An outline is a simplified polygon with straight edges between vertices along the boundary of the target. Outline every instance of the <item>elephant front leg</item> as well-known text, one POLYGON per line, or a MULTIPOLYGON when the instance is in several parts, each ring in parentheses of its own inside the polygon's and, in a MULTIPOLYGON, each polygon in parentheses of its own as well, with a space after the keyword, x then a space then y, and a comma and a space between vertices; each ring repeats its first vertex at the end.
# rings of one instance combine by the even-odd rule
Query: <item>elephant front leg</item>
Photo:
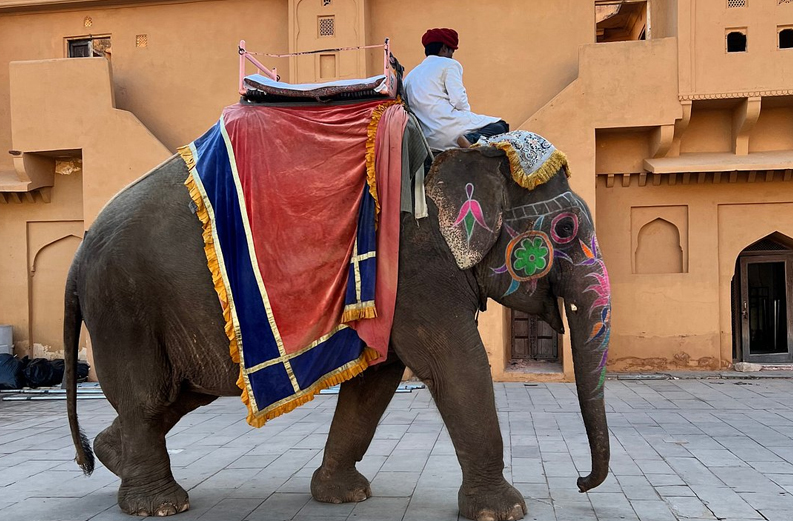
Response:
POLYGON ((468 324, 444 331, 428 327, 417 330, 433 332, 425 338, 416 340, 408 333, 401 343, 398 336, 394 341, 397 352, 411 370, 427 384, 451 437, 462 470, 463 480, 458 496, 459 511, 465 517, 479 521, 515 520, 523 518, 527 510, 523 495, 503 478, 503 444, 496 411, 493 385, 486 353, 473 320, 468 324))
POLYGON ((394 356, 381 365, 374 366, 357 377, 342 383, 334 418, 330 430, 321 467, 316 470, 311 480, 311 493, 315 500, 328 503, 361 502, 372 496, 369 481, 355 469, 356 463, 362 459, 372 440, 379 420, 390 402, 404 372, 405 365, 394 356))

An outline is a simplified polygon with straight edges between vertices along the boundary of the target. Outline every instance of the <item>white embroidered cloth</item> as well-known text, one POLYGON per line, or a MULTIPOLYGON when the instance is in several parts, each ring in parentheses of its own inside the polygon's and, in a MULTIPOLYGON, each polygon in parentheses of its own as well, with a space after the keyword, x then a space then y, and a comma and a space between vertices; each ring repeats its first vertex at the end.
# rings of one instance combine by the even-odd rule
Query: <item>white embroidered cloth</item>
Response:
POLYGON ((530 190, 547 181, 563 168, 569 178, 569 173, 566 156, 543 137, 535 133, 523 130, 517 130, 489 137, 482 137, 472 146, 492 146, 505 151, 509 159, 513 179, 522 186, 530 190))
POLYGON ((523 130, 517 130, 490 137, 483 137, 478 140, 476 146, 490 146, 502 143, 508 143, 513 150, 517 153, 522 169, 526 175, 530 175, 540 169, 551 157, 556 149, 552 144, 543 137, 535 133, 523 130))

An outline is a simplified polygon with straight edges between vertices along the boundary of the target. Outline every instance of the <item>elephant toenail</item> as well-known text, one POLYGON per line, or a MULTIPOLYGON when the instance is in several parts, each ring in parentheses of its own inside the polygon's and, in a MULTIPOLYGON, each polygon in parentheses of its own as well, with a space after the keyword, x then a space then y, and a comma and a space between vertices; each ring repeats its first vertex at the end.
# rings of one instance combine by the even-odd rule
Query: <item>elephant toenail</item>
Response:
POLYGON ((143 510, 139 510, 136 512, 136 516, 143 517, 149 517, 150 513, 149 515, 149 511, 141 509, 143 510))
POLYGON ((165 504, 161 505, 154 515, 157 517, 164 517, 174 515, 177 513, 177 508, 174 504, 170 503, 165 504))
POLYGON ((179 509, 178 512, 181 513, 187 511, 189 508, 189 502, 185 502, 179 509))

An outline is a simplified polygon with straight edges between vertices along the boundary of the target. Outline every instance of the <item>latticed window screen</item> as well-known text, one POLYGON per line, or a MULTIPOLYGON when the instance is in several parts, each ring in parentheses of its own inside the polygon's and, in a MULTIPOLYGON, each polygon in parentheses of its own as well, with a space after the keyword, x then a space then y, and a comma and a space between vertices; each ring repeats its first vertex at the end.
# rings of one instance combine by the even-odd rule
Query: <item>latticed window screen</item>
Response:
POLYGON ((327 37, 335 35, 335 17, 331 16, 327 16, 325 17, 319 17, 318 22, 318 32, 320 37, 327 37))
POLYGON ((730 8, 734 8, 745 7, 746 5, 746 1, 748 0, 727 0, 727 7, 730 8))
POLYGON ((138 34, 140 35, 136 35, 136 47, 140 48, 144 48, 148 46, 148 43, 147 34, 138 34))

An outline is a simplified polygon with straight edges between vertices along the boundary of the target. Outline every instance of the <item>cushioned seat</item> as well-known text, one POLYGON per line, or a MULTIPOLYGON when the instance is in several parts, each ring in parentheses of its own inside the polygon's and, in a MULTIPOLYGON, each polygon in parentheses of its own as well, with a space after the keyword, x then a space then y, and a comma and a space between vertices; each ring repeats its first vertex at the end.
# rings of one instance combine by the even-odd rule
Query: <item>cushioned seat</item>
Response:
POLYGON ((325 83, 301 84, 291 84, 273 80, 265 76, 256 74, 245 77, 244 84, 246 91, 244 98, 249 101, 269 103, 273 102, 320 101, 379 98, 395 98, 397 81, 393 73, 389 68, 388 75, 379 75, 364 79, 337 80, 325 83))

